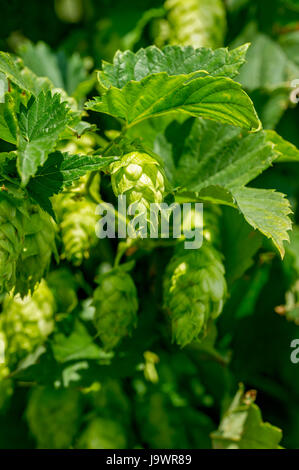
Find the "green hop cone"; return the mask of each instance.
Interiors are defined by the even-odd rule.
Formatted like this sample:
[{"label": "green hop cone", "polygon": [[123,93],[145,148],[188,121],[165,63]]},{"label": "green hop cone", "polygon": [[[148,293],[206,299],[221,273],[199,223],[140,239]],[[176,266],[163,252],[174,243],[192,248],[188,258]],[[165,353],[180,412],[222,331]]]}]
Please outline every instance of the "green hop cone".
[{"label": "green hop cone", "polygon": [[204,242],[203,246],[197,250],[185,250],[180,246],[168,265],[166,269],[164,281],[164,306],[169,313],[171,318],[173,340],[183,347],[194,340],[203,337],[206,333],[209,321],[218,317],[222,310],[226,294],[226,283],[224,275],[225,271],[222,262],[220,254],[211,244]]},{"label": "green hop cone", "polygon": [[34,351],[38,346],[44,343],[48,335],[53,331],[54,324],[55,301],[52,293],[43,280],[32,296],[28,296],[23,299],[18,294],[14,297],[7,295],[4,300],[3,305],[3,310],[1,315],[2,329],[6,337],[7,342],[6,355],[8,364],[14,366],[22,359],[30,353]]},{"label": "green hop cone", "polygon": [[22,297],[31,291],[32,293],[37,283],[38,284],[48,271],[50,265],[52,254],[56,252],[55,236],[56,232],[56,226],[52,218],[45,212],[35,205],[27,204],[27,214],[23,218],[23,224],[25,235],[24,245],[17,264],[16,275],[17,273],[16,288],[16,293],[20,293]]},{"label": "green hop cone", "polygon": [[167,14],[167,18],[169,25],[169,42],[173,44],[186,45],[190,45],[194,47],[209,47],[216,48],[222,46],[226,29],[225,7],[222,0],[166,0],[165,7]]},{"label": "green hop cone", "polygon": [[161,203],[163,199],[163,195],[165,188],[164,177],[159,163],[152,157],[145,153],[141,153],[136,151],[127,154],[122,157],[120,161],[112,163],[110,167],[112,184],[113,190],[116,196],[125,195],[127,199],[127,205],[129,206],[134,203],[143,207],[149,210],[150,203]]},{"label": "green hop cone", "polygon": [[8,195],[0,191],[0,293],[4,291],[9,291],[14,287],[16,279],[16,271],[17,261],[21,253],[24,239],[23,220],[23,215],[18,206],[18,202]]},{"label": "green hop cone", "polygon": [[54,208],[57,216],[63,244],[63,253],[62,257],[66,259],[76,266],[82,264],[84,258],[88,258],[90,250],[98,241],[95,230],[98,220],[96,213],[97,204],[85,193],[85,178],[81,178],[78,184],[73,187],[69,192],[62,193],[55,197],[54,204]]},{"label": "green hop cone", "polygon": [[123,426],[118,421],[111,419],[100,417],[96,417],[90,421],[77,442],[76,448],[81,449],[123,449],[127,447],[127,439],[126,435],[127,433]]},{"label": "green hop cone", "polygon": [[30,430],[37,442],[38,448],[49,449],[66,449],[70,447],[80,425],[81,409],[82,409],[80,392],[73,389],[56,389],[49,387],[39,387],[34,389],[30,397],[26,411],[26,417]]},{"label": "green hop cone", "polygon": [[121,340],[124,337],[131,333],[132,329],[136,327],[138,304],[136,288],[130,274],[120,270],[114,270],[100,276],[99,281],[99,286],[95,289],[93,297],[93,303],[95,307],[95,313],[94,322],[100,338],[106,350],[113,349]]}]

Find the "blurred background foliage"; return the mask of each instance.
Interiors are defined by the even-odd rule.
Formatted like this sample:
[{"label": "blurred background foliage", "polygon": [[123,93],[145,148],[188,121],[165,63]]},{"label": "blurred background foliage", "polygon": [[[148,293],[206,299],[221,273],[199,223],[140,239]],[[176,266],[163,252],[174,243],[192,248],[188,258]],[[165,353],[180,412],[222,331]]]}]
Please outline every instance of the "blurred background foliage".
[{"label": "blurred background foliage", "polygon": [[[230,294],[212,341],[200,347],[192,345],[182,350],[169,344],[167,327],[158,316],[161,274],[168,258],[167,250],[157,250],[149,254],[142,252],[142,263],[137,260],[136,281],[144,312],[135,335],[123,343],[115,355],[102,352],[101,361],[92,361],[99,353],[97,344],[85,350],[90,338],[89,323],[93,313],[89,298],[95,266],[112,262],[113,244],[105,239],[72,275],[67,259],[55,274],[51,273],[48,283],[56,298],[60,322],[49,352],[43,346],[21,363],[10,379],[1,383],[0,400],[0,448],[44,447],[53,448],[77,447],[82,448],[206,448],[211,446],[210,433],[218,427],[221,414],[227,407],[235,393],[239,382],[258,391],[256,402],[262,411],[264,419],[283,429],[283,447],[299,449],[299,366],[290,361],[290,342],[299,335],[299,224],[299,164],[282,161],[254,181],[253,187],[275,188],[287,194],[292,204],[295,228],[283,263],[268,242],[259,241],[245,274],[236,280],[234,270],[251,246],[251,241],[244,237],[233,245],[227,241],[241,230],[238,216],[229,208],[224,208],[221,228]],[[143,0],[43,0],[11,0],[1,4],[0,50],[18,54],[37,75],[48,77],[56,87],[62,88],[82,106],[85,98],[95,95],[97,86],[93,70],[100,68],[102,60],[111,61],[117,49],[131,49],[135,51],[150,44],[187,44],[212,47],[236,46],[250,41],[247,60],[238,79],[252,98],[265,128],[276,129],[284,138],[299,146],[298,107],[290,101],[291,81],[299,77],[299,0]],[[80,139],[66,139],[65,149],[90,152],[118,130],[118,125],[112,118],[89,114],[99,130],[98,136],[86,134]],[[101,191],[112,192],[104,180]],[[1,150],[5,151],[10,146],[1,142]],[[67,282],[62,291],[61,280]]]}]

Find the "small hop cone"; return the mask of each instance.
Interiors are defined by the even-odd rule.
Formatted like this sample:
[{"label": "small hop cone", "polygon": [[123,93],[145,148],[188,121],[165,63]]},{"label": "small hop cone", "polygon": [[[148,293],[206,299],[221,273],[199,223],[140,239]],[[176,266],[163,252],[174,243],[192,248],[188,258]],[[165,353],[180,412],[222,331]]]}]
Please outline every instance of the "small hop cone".
[{"label": "small hop cone", "polygon": [[102,275],[99,281],[99,286],[94,290],[93,303],[95,307],[95,313],[94,322],[99,336],[106,350],[112,350],[121,340],[124,337],[131,333],[132,329],[136,326],[138,305],[137,294],[136,288],[132,279],[129,274],[120,270],[116,271],[114,270]]},{"label": "small hop cone", "polygon": [[173,338],[182,348],[194,340],[203,337],[207,330],[209,320],[217,318],[222,311],[227,289],[224,275],[225,271],[221,259],[219,252],[208,243],[204,243],[202,247],[198,250],[185,250],[181,247],[179,248],[167,267],[164,280],[164,305],[171,317]]},{"label": "small hop cone", "polygon": [[82,410],[80,392],[73,389],[56,389],[49,387],[36,387],[33,391],[29,399],[26,411],[26,417],[30,430],[37,442],[38,448],[51,449],[65,449],[70,447],[80,424],[81,408]]},{"label": "small hop cone", "polygon": [[22,221],[23,217],[22,213],[17,204],[11,199],[0,192],[0,294],[4,291],[10,291],[15,286],[16,278],[16,270],[17,262],[22,250],[24,238],[24,233]]},{"label": "small hop cone", "polygon": [[23,296],[27,295],[29,291],[33,292],[35,287],[47,273],[50,265],[52,254],[56,252],[55,236],[56,234],[56,226],[52,218],[45,212],[35,205],[28,205],[27,211],[27,215],[23,217],[23,223],[25,235],[24,245],[17,264],[17,273],[16,288],[15,292],[19,293]]},{"label": "small hop cone", "polygon": [[56,196],[54,203],[55,210],[60,227],[63,245],[63,257],[76,266],[82,264],[84,258],[88,258],[90,250],[98,241],[95,230],[98,222],[98,217],[96,213],[97,204],[84,194],[85,183],[85,179],[81,179],[78,185],[73,187],[71,191]]},{"label": "small hop cone", "polygon": [[44,343],[48,335],[53,331],[54,324],[55,301],[52,293],[43,280],[32,296],[28,296],[23,299],[18,294],[14,297],[7,295],[4,300],[3,305],[3,310],[1,316],[2,329],[5,335],[7,343],[6,351],[6,356],[8,364],[14,366],[22,359],[32,352],[40,345]]},{"label": "small hop cone", "polygon": [[164,177],[162,173],[161,168],[158,162],[146,153],[132,152],[123,156],[121,160],[111,164],[110,168],[111,174],[111,179],[113,190],[116,196],[126,195],[128,207],[132,204],[136,204],[141,207],[149,209],[151,203],[161,203],[163,199],[163,195],[165,188]]}]

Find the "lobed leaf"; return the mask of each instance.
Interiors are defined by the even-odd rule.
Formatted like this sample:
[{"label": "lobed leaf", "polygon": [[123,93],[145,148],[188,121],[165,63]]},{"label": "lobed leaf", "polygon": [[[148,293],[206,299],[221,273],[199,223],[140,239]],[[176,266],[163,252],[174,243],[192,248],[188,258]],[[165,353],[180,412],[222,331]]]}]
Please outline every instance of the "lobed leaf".
[{"label": "lobed leaf", "polygon": [[129,81],[139,81],[149,75],[164,72],[171,76],[174,75],[189,74],[198,71],[203,70],[213,76],[224,76],[229,78],[233,78],[239,73],[239,69],[245,62],[245,57],[249,44],[245,44],[230,51],[226,48],[219,48],[214,51],[209,48],[195,48],[191,46],[166,46],[161,50],[155,46],[150,46],[144,49],[140,49],[135,53],[129,50],[124,52],[119,51],[114,55],[113,64],[103,61],[102,70],[98,75],[100,84],[107,88],[112,86],[118,88],[123,88]]},{"label": "lobed leaf", "polygon": [[97,98],[92,101],[87,102],[86,108],[114,116],[125,120],[130,127],[143,120],[175,111],[183,112],[196,117],[203,117],[251,130],[259,129],[260,123],[250,99],[237,83],[228,78],[220,77],[204,76],[198,77],[198,71],[187,75],[168,76],[165,72],[149,75],[138,82],[134,81],[128,83],[121,89],[110,87],[101,98]]},{"label": "lobed leaf", "polygon": [[61,103],[59,94],[52,95],[50,91],[45,93],[41,92],[36,98],[32,96],[26,107],[21,104],[18,116],[19,129],[18,142],[18,170],[22,180],[22,184],[26,185],[31,177],[36,173],[38,167],[44,164],[48,155],[54,148],[59,135],[65,128],[69,121],[69,111],[65,102]]}]

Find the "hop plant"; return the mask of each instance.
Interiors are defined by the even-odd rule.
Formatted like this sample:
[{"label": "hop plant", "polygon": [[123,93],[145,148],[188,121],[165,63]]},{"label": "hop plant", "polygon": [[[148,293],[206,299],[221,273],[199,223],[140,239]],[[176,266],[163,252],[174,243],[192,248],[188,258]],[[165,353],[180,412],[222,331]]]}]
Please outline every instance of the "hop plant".
[{"label": "hop plant", "polygon": [[3,305],[3,311],[1,315],[2,329],[6,337],[7,346],[6,351],[8,365],[14,365],[46,340],[47,336],[52,332],[54,325],[55,300],[45,281],[42,281],[32,296],[28,296],[22,299],[19,294],[14,297],[7,295],[4,300]]},{"label": "hop plant", "polygon": [[96,417],[89,422],[86,428],[81,435],[76,446],[78,449],[122,449],[127,448],[127,441],[126,432],[122,425],[118,421],[100,417]]},{"label": "hop plant", "polygon": [[152,157],[145,153],[136,152],[125,154],[120,161],[112,163],[110,167],[111,175],[111,179],[113,190],[116,196],[125,195],[127,199],[128,206],[134,203],[149,210],[150,203],[161,203],[163,199],[163,195],[165,187],[164,177],[159,163]]},{"label": "hop plant", "polygon": [[26,211],[26,216],[23,217],[23,228],[25,235],[24,245],[17,263],[16,272],[17,277],[16,282],[16,288],[15,292],[19,293],[23,296],[34,290],[36,284],[40,282],[48,270],[51,262],[52,253],[56,253],[56,248],[55,239],[56,229],[54,221],[47,213],[40,209],[38,205],[27,204]]},{"label": "hop plant", "polygon": [[78,185],[74,186],[71,191],[60,194],[55,199],[55,211],[58,219],[63,245],[63,257],[77,266],[83,263],[84,258],[88,258],[91,247],[95,246],[98,240],[96,235],[95,228],[99,218],[96,214],[96,209],[97,205],[89,196],[85,194],[85,179],[81,179]]},{"label": "hop plant", "polygon": [[0,191],[0,293],[4,291],[10,291],[15,286],[16,278],[16,270],[17,262],[22,250],[24,238],[22,206],[20,207],[15,200],[4,193]]},{"label": "hop plant", "polygon": [[164,284],[164,305],[171,317],[173,341],[174,339],[182,348],[192,341],[198,338],[203,337],[207,330],[209,320],[217,318],[221,312],[226,294],[226,283],[224,275],[224,269],[219,252],[210,243],[204,243],[202,247],[198,250],[185,250],[180,246],[168,265],[165,273]]},{"label": "hop plant", "polygon": [[137,294],[136,288],[130,275],[119,269],[104,274],[99,277],[99,286],[94,290],[93,301],[95,308],[94,322],[99,336],[106,350],[113,349],[120,341],[125,336],[131,333],[132,329],[136,326],[138,305]]},{"label": "hop plant", "polygon": [[39,448],[50,449],[65,449],[70,447],[79,427],[81,412],[81,397],[79,391],[72,389],[56,389],[49,387],[39,387],[34,389],[30,397],[26,411],[26,417],[31,432],[35,438]]}]

